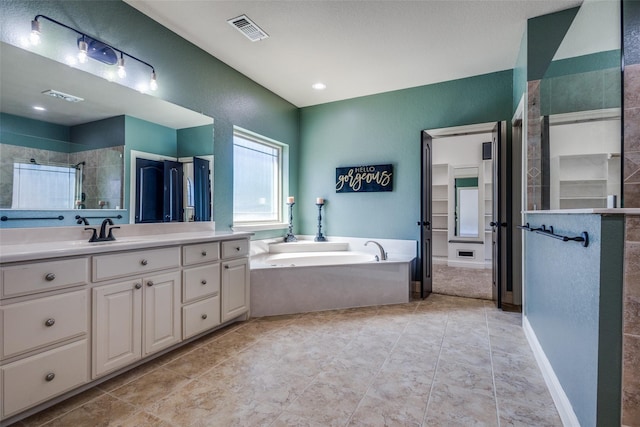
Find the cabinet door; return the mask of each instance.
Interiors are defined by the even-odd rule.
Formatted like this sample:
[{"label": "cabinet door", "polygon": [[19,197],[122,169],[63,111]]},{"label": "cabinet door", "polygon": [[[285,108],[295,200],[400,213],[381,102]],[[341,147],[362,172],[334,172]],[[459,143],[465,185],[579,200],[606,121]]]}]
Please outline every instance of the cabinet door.
[{"label": "cabinet door", "polygon": [[150,354],[180,341],[181,337],[180,294],[180,272],[170,273],[147,277],[144,280],[144,355]]},{"label": "cabinet door", "polygon": [[222,288],[221,292],[222,300],[222,322],[227,321],[247,312],[249,309],[249,270],[248,259],[245,258],[222,263]]},{"label": "cabinet door", "polygon": [[93,289],[93,378],[127,365],[141,357],[142,287],[142,279],[97,287]]}]

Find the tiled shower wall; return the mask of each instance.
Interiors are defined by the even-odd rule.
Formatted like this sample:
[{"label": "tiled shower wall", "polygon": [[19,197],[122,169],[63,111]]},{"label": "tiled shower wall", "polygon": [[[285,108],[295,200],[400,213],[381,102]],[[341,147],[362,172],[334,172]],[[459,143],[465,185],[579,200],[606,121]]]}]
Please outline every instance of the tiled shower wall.
[{"label": "tiled shower wall", "polygon": [[[623,96],[624,148],[623,179],[623,202],[625,208],[640,208],[640,38],[640,2],[623,0],[623,43],[624,51]],[[640,359],[640,216],[628,216],[626,220],[624,294],[623,356],[622,425],[640,427],[640,377],[639,373]]]},{"label": "tiled shower wall", "polygon": [[537,210],[542,208],[542,159],[540,109],[540,88],[541,80],[534,80],[527,83],[527,150],[527,210]]},{"label": "tiled shower wall", "polygon": [[105,201],[105,209],[111,209],[122,208],[124,146],[111,147],[72,153],[65,153],[47,150],[24,147],[7,144],[0,144],[0,208],[11,208],[13,183],[13,162],[17,160],[28,161],[32,158],[43,164],[53,163],[74,165],[84,161],[83,190],[86,196],[84,204],[85,209],[100,209],[99,201]]},{"label": "tiled shower wall", "polygon": [[[626,426],[640,426],[640,376],[637,369],[640,364],[640,216],[628,216],[626,222],[625,267],[624,288],[624,329],[623,352],[623,406],[622,423]],[[623,174],[624,190],[624,208],[640,208],[640,64],[625,65],[624,76],[624,157]]]}]

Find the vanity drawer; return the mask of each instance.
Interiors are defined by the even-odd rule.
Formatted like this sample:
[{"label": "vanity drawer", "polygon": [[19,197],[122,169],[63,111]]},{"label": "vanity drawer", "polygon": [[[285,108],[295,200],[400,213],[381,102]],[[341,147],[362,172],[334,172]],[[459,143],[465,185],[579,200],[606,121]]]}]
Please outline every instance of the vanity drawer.
[{"label": "vanity drawer", "polygon": [[5,358],[86,333],[88,329],[88,290],[82,290],[9,305],[1,307],[3,340],[2,345],[2,357]]},{"label": "vanity drawer", "polygon": [[220,295],[184,306],[183,309],[183,340],[221,324],[220,311]]},{"label": "vanity drawer", "polygon": [[215,264],[187,269],[183,270],[183,288],[182,299],[183,303],[193,301],[208,296],[212,296],[219,293],[220,289],[220,264]]},{"label": "vanity drawer", "polygon": [[243,240],[222,241],[222,258],[225,259],[237,257],[242,256],[246,256],[249,251],[249,243],[248,239],[241,239]]},{"label": "vanity drawer", "polygon": [[87,257],[71,259],[23,264],[4,267],[2,269],[2,297],[10,297],[24,295],[32,293],[47,291],[60,288],[86,284],[89,277],[89,265]]},{"label": "vanity drawer", "polygon": [[88,366],[88,350],[87,339],[79,341],[26,358],[2,367],[2,389],[4,398],[3,417],[7,417],[32,406],[36,405],[85,383],[89,381]]},{"label": "vanity drawer", "polygon": [[174,247],[125,252],[107,255],[93,256],[93,270],[92,275],[94,281],[98,281],[129,276],[154,271],[179,267],[179,246]]},{"label": "vanity drawer", "polygon": [[183,259],[183,266],[203,263],[219,260],[219,242],[209,242],[207,243],[187,245],[182,247]]}]

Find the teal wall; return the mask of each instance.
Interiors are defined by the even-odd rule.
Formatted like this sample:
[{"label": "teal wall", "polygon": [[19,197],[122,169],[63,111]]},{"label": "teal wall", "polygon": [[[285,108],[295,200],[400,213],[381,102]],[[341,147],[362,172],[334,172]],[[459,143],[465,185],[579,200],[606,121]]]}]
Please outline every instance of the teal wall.
[{"label": "teal wall", "polygon": [[233,129],[235,125],[288,145],[290,152],[291,193],[297,193],[299,138],[298,108],[246,77],[120,0],[95,0],[91,1],[71,0],[3,0],[0,16],[0,33],[2,41],[19,46],[19,38],[30,32],[30,22],[36,14],[43,14],[62,22],[69,24],[152,64],[158,73],[159,90],[153,94],[167,101],[215,118],[214,137],[216,142],[213,148],[214,159],[214,218],[218,230],[228,230],[232,223],[233,173],[232,149]]},{"label": "teal wall", "polygon": [[177,157],[187,157],[209,155],[213,155],[213,146],[212,142],[214,137],[214,130],[213,125],[206,125],[189,128],[179,129],[177,133]]},{"label": "teal wall", "polygon": [[[317,227],[315,197],[323,197],[326,201],[323,217],[323,233],[328,236],[376,237],[418,240],[420,231],[416,224],[420,216],[420,147],[422,130],[511,119],[512,113],[512,70],[495,73],[309,107],[301,109],[300,191],[296,194],[295,217],[299,233],[315,234]],[[335,169],[339,167],[390,163],[394,166],[393,192],[363,193],[335,193]]]},{"label": "teal wall", "polygon": [[108,147],[121,146],[125,144],[125,116],[117,116],[71,127],[71,139],[74,143],[83,144],[82,150],[104,148]]},{"label": "teal wall", "polygon": [[582,426],[600,426],[619,425],[621,401],[620,394],[621,385],[622,287],[624,232],[624,216],[606,217],[589,214],[547,214],[543,213],[527,213],[526,220],[533,227],[552,226],[557,234],[573,236],[588,231],[589,247],[583,247],[581,243],[557,240],[531,232],[525,232],[525,314]]},{"label": "teal wall", "polygon": [[67,153],[71,152],[71,132],[69,127],[31,119],[4,113],[0,113],[0,142],[7,144]]},{"label": "teal wall", "polygon": [[527,80],[530,81],[542,79],[547,71],[547,69],[578,11],[580,7],[576,7],[562,11],[529,19],[527,26]]}]

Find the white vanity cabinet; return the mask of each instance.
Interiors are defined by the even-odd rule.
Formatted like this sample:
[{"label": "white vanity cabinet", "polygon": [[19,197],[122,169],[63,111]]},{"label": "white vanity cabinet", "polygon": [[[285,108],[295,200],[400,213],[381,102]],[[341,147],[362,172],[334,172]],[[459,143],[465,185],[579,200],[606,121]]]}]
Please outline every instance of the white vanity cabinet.
[{"label": "white vanity cabinet", "polygon": [[[177,343],[181,340],[180,294],[181,284],[180,272],[176,270],[164,274],[134,275],[116,283],[94,287],[92,292],[93,308],[93,364],[92,374],[95,378],[117,369],[148,355]],[[154,250],[134,251],[93,257],[93,279],[107,279],[165,267],[174,268],[179,265],[179,246]]]},{"label": "white vanity cabinet", "polygon": [[0,369],[2,405],[2,418],[8,417],[70,390],[89,381],[89,353],[88,349],[89,313],[89,295],[87,287],[89,276],[89,265],[86,257],[2,265],[0,272],[0,280],[3,298],[0,307],[0,327],[2,334],[0,341]]},{"label": "white vanity cabinet", "polygon": [[247,257],[249,248],[249,244],[248,240],[234,240],[230,241],[222,242],[222,277],[221,281],[222,303],[222,321],[224,322],[243,314],[248,313],[250,305],[250,280],[249,261]]},{"label": "white vanity cabinet", "polygon": [[53,398],[70,397],[77,388],[111,378],[134,364],[161,354],[233,320],[242,320],[249,310],[249,233],[232,234],[206,230],[207,235],[176,232],[176,236],[145,237],[135,244],[119,241],[104,245],[67,244],[69,249],[63,250],[53,241],[49,252],[41,249],[38,255],[24,255],[19,246],[14,256],[4,242],[0,256],[0,417],[2,423],[16,421],[31,412],[51,405]]},{"label": "white vanity cabinet", "polygon": [[182,290],[183,340],[191,337],[221,324],[220,305],[220,284],[221,280],[220,269],[220,260],[219,241],[201,244],[187,245],[183,246],[183,275]]}]

